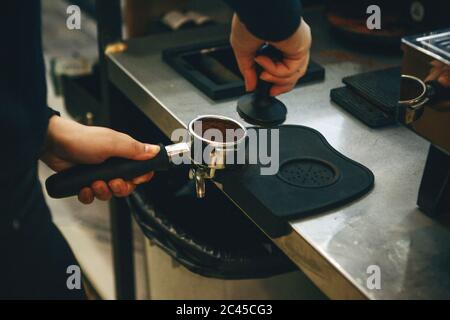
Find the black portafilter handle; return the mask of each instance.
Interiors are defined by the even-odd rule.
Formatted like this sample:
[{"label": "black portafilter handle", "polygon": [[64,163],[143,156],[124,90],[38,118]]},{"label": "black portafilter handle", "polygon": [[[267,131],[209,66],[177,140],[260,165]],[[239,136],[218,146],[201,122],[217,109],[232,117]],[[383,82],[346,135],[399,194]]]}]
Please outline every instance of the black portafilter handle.
[{"label": "black portafilter handle", "polygon": [[446,87],[436,80],[433,80],[426,82],[428,94],[428,98],[433,102],[442,101],[450,99],[450,87]]},{"label": "black portafilter handle", "polygon": [[82,188],[90,186],[94,182],[98,180],[110,181],[114,179],[121,178],[125,180],[129,180],[147,173],[151,171],[164,171],[169,169],[170,165],[169,157],[164,146],[160,144],[160,152],[152,159],[140,161],[121,158],[111,158],[100,164],[88,165],[78,165],[50,176],[46,181],[45,184],[49,196],[53,198],[63,198],[77,195]]},{"label": "black portafilter handle", "polygon": [[[258,100],[258,104],[262,106],[265,102],[269,103],[270,99],[270,90],[273,84],[264,80],[260,79],[260,75],[264,70],[260,65],[256,63],[255,66],[257,77],[257,85],[254,92],[254,98]],[[283,57],[283,53],[274,47],[268,44],[264,44],[257,50],[256,56],[264,56],[269,57],[272,61],[277,62],[282,61]]]}]

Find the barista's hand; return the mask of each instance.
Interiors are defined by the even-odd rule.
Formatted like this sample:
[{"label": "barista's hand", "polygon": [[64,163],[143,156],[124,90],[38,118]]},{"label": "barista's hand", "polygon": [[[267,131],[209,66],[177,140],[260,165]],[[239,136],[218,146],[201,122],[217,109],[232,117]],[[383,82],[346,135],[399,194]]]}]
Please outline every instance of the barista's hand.
[{"label": "barista's hand", "polygon": [[[143,160],[150,159],[157,155],[160,149],[158,145],[150,145],[139,142],[127,135],[108,128],[85,126],[74,121],[62,118],[58,116],[54,116],[50,118],[46,142],[40,159],[52,169],[58,172],[77,164],[95,164],[100,163],[111,157],[119,157],[137,160]],[[101,200],[109,200],[113,195],[119,197],[128,196],[134,189],[139,184],[149,181],[153,175],[153,171],[147,174],[135,178],[131,181],[125,181],[122,179],[116,179],[109,181],[96,181],[89,187],[83,188],[79,193],[78,197],[79,201],[85,204],[92,203],[95,197]]]},{"label": "barista's hand", "polygon": [[430,71],[425,81],[425,82],[432,81],[436,81],[446,88],[450,88],[450,66],[442,62],[437,60],[434,60],[430,63],[431,67]]},{"label": "barista's hand", "polygon": [[282,61],[278,62],[273,62],[269,57],[260,56],[255,58],[256,52],[260,46],[267,42],[251,34],[243,23],[239,19],[236,13],[233,18],[230,41],[238,63],[239,68],[245,80],[246,91],[252,91],[256,88],[257,78],[254,63],[256,62],[266,70],[261,74],[260,78],[274,84],[271,89],[271,95],[274,96],[290,91],[295,85],[298,80],[305,74],[309,61],[309,52],[311,45],[311,33],[310,28],[306,22],[302,20],[300,25],[296,32],[287,39],[279,42],[268,42],[268,43],[281,51],[284,57]]}]

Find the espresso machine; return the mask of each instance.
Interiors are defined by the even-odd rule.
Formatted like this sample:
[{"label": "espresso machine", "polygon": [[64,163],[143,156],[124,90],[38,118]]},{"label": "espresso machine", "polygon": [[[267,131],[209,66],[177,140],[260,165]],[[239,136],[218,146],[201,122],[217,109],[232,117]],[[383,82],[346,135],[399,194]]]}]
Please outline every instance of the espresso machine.
[{"label": "espresso machine", "polygon": [[403,61],[398,119],[411,130],[431,142],[429,151],[418,195],[418,205],[422,211],[429,215],[434,216],[450,213],[450,28],[421,35],[402,38]]}]

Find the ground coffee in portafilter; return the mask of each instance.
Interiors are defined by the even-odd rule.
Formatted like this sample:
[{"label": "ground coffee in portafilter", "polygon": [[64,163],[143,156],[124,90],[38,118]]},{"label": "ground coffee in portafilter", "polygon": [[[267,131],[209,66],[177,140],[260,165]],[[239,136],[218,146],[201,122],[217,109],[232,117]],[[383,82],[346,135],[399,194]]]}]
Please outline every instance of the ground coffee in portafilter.
[{"label": "ground coffee in portafilter", "polygon": [[196,134],[203,137],[208,130],[212,129],[219,130],[222,136],[222,139],[226,140],[232,136],[233,140],[231,141],[217,141],[217,137],[211,137],[212,141],[229,143],[227,142],[235,142],[240,140],[244,137],[245,133],[239,125],[233,122],[224,119],[214,118],[203,118],[194,122],[193,127]]}]

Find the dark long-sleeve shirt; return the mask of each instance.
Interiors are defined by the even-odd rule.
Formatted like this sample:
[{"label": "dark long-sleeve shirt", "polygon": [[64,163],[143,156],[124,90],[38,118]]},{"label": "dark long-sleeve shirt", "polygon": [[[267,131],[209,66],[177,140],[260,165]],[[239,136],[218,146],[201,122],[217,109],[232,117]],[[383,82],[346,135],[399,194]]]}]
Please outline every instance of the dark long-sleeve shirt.
[{"label": "dark long-sleeve shirt", "polygon": [[0,37],[1,41],[0,58],[0,138],[1,143],[0,172],[0,236],[10,232],[11,228],[17,229],[30,212],[48,212],[37,176],[37,160],[45,139],[48,123],[48,111],[46,103],[46,93],[45,70],[42,52],[40,22],[40,4],[38,0],[27,1],[21,0],[3,2],[0,14]]},{"label": "dark long-sleeve shirt", "polygon": [[302,6],[300,0],[225,0],[229,5],[236,12],[240,19],[246,26],[249,31],[260,39],[268,41],[278,41],[286,39],[296,31],[300,24],[302,13]]}]

